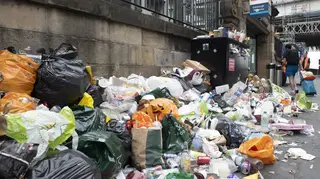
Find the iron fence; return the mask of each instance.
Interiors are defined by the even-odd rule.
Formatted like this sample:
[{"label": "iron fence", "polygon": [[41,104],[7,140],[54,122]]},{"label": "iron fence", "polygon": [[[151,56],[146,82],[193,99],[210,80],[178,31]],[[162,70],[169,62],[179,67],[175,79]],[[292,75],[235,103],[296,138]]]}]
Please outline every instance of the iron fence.
[{"label": "iron fence", "polygon": [[206,31],[204,32],[212,31],[217,28],[220,24],[220,0],[120,0],[128,5],[126,6],[132,9],[132,10],[139,11],[142,13],[154,16],[164,20],[179,24],[191,29],[197,30]]}]

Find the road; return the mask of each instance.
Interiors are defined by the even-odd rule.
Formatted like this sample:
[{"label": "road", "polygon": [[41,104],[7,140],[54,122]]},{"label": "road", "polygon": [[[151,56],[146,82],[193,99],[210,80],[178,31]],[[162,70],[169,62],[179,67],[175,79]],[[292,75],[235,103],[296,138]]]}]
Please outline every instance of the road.
[{"label": "road", "polygon": [[[301,134],[296,134],[291,137],[284,137],[284,141],[288,141],[289,144],[293,142],[299,144],[294,148],[300,148],[304,149],[308,153],[313,155],[317,157],[311,161],[300,159],[291,159],[289,158],[287,162],[283,162],[284,156],[288,149],[294,147],[287,145],[282,145],[276,148],[277,151],[283,151],[282,155],[276,154],[278,160],[275,164],[266,166],[261,172],[265,179],[320,179],[320,111],[315,112],[306,112],[299,115],[298,119],[302,119],[306,120],[307,124],[313,125],[315,131],[314,136],[308,136]],[[313,97],[308,98],[319,105],[320,105],[320,95]],[[319,93],[320,91],[320,78],[318,77],[315,81],[316,88]]]}]

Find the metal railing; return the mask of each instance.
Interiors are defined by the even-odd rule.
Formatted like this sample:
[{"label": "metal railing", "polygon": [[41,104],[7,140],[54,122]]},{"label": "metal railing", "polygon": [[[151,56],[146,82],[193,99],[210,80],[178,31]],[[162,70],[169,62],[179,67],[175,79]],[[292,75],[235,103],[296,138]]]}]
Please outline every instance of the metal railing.
[{"label": "metal railing", "polygon": [[139,11],[142,13],[150,15],[155,16],[163,20],[179,24],[191,29],[201,31],[206,33],[215,29],[219,27],[220,23],[219,22],[221,18],[219,0],[119,0],[123,2],[132,10]]}]

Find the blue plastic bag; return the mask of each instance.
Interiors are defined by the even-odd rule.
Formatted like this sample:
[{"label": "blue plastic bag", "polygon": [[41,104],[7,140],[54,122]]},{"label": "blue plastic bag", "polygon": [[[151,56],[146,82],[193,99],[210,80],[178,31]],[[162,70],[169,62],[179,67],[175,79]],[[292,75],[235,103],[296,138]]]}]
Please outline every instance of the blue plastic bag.
[{"label": "blue plastic bag", "polygon": [[315,88],[314,83],[313,81],[304,80],[302,83],[303,92],[304,90],[306,94],[309,95],[313,95],[317,94],[317,92]]}]

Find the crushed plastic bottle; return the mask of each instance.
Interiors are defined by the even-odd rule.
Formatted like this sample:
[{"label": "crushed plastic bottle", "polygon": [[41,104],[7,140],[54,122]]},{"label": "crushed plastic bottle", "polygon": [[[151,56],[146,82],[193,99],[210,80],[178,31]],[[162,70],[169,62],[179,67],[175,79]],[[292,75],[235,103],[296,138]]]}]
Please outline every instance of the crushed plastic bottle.
[{"label": "crushed plastic bottle", "polygon": [[184,150],[181,155],[180,162],[180,166],[182,170],[186,172],[190,172],[191,170],[191,156],[189,154],[188,148],[188,144],[186,141],[184,144]]}]

